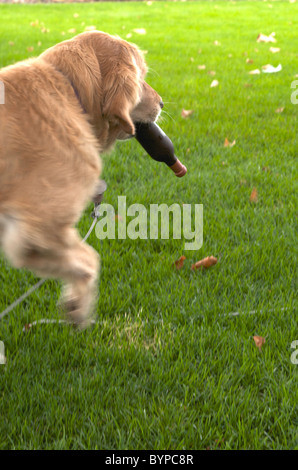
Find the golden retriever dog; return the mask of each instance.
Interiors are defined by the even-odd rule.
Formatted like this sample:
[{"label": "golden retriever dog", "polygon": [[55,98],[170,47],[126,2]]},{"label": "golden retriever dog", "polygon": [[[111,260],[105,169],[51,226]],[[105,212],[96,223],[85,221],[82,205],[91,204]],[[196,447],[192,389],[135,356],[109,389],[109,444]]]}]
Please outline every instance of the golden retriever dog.
[{"label": "golden retriever dog", "polygon": [[75,228],[82,212],[95,193],[101,171],[100,153],[107,151],[118,140],[124,139],[134,134],[134,122],[152,122],[157,119],[163,106],[161,98],[144,80],[147,70],[143,55],[138,47],[123,40],[98,31],[80,34],[45,51],[39,57],[14,64],[0,70],[0,81],[4,83],[5,103],[0,105],[0,240],[1,248],[14,267],[30,269],[40,277],[61,279],[63,283],[63,303],[70,321],[82,327],[88,324],[96,296],[99,261],[97,252],[81,240]]}]

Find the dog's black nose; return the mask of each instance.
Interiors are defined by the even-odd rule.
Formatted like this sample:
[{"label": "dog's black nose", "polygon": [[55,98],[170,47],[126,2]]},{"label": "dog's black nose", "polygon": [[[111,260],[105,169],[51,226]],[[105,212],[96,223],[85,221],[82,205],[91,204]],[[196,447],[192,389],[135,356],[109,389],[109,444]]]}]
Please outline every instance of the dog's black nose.
[{"label": "dog's black nose", "polygon": [[160,101],[160,108],[163,108],[164,106],[164,105],[163,101]]}]

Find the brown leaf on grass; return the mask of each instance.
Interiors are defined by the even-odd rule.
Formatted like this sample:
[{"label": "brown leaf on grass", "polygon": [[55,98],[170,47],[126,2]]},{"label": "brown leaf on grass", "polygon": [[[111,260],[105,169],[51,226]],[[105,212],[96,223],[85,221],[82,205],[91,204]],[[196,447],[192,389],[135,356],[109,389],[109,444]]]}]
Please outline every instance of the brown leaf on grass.
[{"label": "brown leaf on grass", "polygon": [[271,173],[271,169],[267,166],[263,166],[265,167],[262,167],[262,171]]},{"label": "brown leaf on grass", "polygon": [[182,109],[181,116],[181,117],[186,118],[187,118],[192,114],[193,114],[194,111],[192,110],[188,110]]},{"label": "brown leaf on grass", "polygon": [[141,35],[145,35],[146,33],[146,29],[144,28],[135,28],[137,29],[133,29],[133,33],[134,32]]},{"label": "brown leaf on grass", "polygon": [[253,336],[254,341],[256,346],[259,350],[260,352],[263,345],[266,341],[264,337],[258,336]]},{"label": "brown leaf on grass", "polygon": [[210,87],[213,87],[211,88],[216,87],[220,84],[219,83],[218,80],[213,80],[211,84],[210,83]]},{"label": "brown leaf on grass", "polygon": [[275,43],[276,41],[275,37],[275,33],[273,32],[268,36],[267,36],[261,33],[258,35],[257,40],[258,43],[262,42],[267,43],[271,43],[269,42]]},{"label": "brown leaf on grass", "polygon": [[280,48],[270,47],[269,50],[271,53],[276,53],[280,52]]},{"label": "brown leaf on grass", "polygon": [[251,192],[249,200],[251,201],[249,202],[256,203],[258,200],[258,192],[256,188],[253,188],[252,192]]},{"label": "brown leaf on grass", "polygon": [[253,59],[251,59],[247,58],[246,61],[247,64],[252,64],[254,62]]},{"label": "brown leaf on grass", "polygon": [[218,260],[217,259],[217,258],[213,256],[209,256],[201,260],[196,262],[197,263],[192,264],[191,268],[192,270],[199,269],[205,269],[210,267],[216,264]]},{"label": "brown leaf on grass", "polygon": [[248,73],[252,75],[257,75],[261,73],[259,69],[256,69],[252,70],[249,72]]},{"label": "brown leaf on grass", "polygon": [[215,442],[218,447],[222,447],[220,446],[224,443],[224,439],[223,438],[221,439],[215,439]]},{"label": "brown leaf on grass", "polygon": [[183,267],[185,259],[186,259],[186,257],[182,255],[179,259],[175,261],[175,265],[176,269],[181,269]]},{"label": "brown leaf on grass", "polygon": [[229,138],[225,138],[224,145],[224,147],[232,147],[236,144],[236,140],[232,140],[234,141],[230,143],[228,139]]},{"label": "brown leaf on grass", "polygon": [[28,48],[27,46],[27,51],[30,52],[34,51],[34,47],[33,46],[29,46]]},{"label": "brown leaf on grass", "polygon": [[283,107],[279,107],[281,108],[278,108],[274,111],[277,113],[282,113],[283,112],[285,108]]},{"label": "brown leaf on grass", "polygon": [[282,70],[282,65],[280,64],[276,67],[275,67],[270,64],[265,64],[267,65],[262,66],[262,69],[263,73],[276,73]]}]

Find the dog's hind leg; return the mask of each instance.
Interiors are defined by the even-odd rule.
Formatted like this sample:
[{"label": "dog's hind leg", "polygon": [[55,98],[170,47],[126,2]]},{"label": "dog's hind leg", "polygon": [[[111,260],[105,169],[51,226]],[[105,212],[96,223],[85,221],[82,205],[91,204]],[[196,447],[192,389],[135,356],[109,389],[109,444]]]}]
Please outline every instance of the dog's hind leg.
[{"label": "dog's hind leg", "polygon": [[79,326],[84,327],[88,325],[96,297],[97,282],[99,267],[99,257],[98,253],[82,241],[73,227],[64,227],[56,231],[55,236],[49,237],[44,227],[34,227],[22,226],[16,222],[7,227],[2,238],[4,252],[15,267],[29,269],[41,277],[61,279],[64,284],[62,303],[65,307],[68,319]]}]

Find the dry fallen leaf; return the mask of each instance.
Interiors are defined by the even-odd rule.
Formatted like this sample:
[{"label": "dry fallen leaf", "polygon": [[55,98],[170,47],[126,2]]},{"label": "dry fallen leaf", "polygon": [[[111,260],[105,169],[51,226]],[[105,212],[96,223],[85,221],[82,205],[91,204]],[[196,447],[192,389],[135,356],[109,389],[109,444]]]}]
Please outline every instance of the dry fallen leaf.
[{"label": "dry fallen leaf", "polygon": [[250,195],[250,199],[249,197],[250,202],[256,203],[258,200],[258,192],[256,188],[253,188],[253,189]]},{"label": "dry fallen leaf", "polygon": [[141,35],[145,35],[146,33],[146,29],[142,28],[135,28],[137,29],[133,29],[133,33],[134,32]]},{"label": "dry fallen leaf", "polygon": [[274,111],[277,113],[282,113],[283,112],[285,108],[283,107],[279,107],[281,108],[278,108]]},{"label": "dry fallen leaf", "polygon": [[191,268],[192,270],[199,269],[208,268],[216,264],[218,260],[217,259],[216,257],[210,256],[201,260],[196,262],[197,263],[192,264]]},{"label": "dry fallen leaf", "polygon": [[261,33],[258,35],[257,40],[258,43],[262,42],[269,43],[271,42],[274,43],[276,42],[275,35],[275,33],[273,32],[268,36],[267,36]]},{"label": "dry fallen leaf", "polygon": [[282,70],[282,65],[280,64],[276,67],[275,67],[270,64],[265,64],[267,65],[262,66],[262,72],[265,73],[276,73]]},{"label": "dry fallen leaf", "polygon": [[181,116],[181,117],[186,118],[187,118],[192,114],[193,114],[194,111],[192,110],[188,110],[182,109]]},{"label": "dry fallen leaf", "polygon": [[205,70],[206,69],[206,65],[202,64],[203,65],[198,65],[198,69],[201,70]]},{"label": "dry fallen leaf", "polygon": [[186,259],[186,257],[182,255],[179,259],[175,261],[175,265],[176,269],[181,269],[183,267],[185,259]]},{"label": "dry fallen leaf", "polygon": [[269,172],[270,174],[271,170],[268,166],[264,166],[263,168],[262,166],[262,171],[267,172]]},{"label": "dry fallen leaf", "polygon": [[35,49],[34,48],[33,46],[29,46],[28,48],[27,46],[27,51],[30,52],[31,52]]},{"label": "dry fallen leaf", "polygon": [[247,58],[246,61],[247,64],[252,64],[254,62],[253,59],[251,59]]},{"label": "dry fallen leaf", "polygon": [[232,147],[236,144],[236,140],[232,140],[234,141],[230,143],[228,139],[226,138],[225,137],[224,146],[225,147]]},{"label": "dry fallen leaf", "polygon": [[224,439],[223,438],[221,439],[215,439],[215,442],[218,447],[222,447],[220,446],[224,443]]},{"label": "dry fallen leaf", "polygon": [[273,53],[277,53],[280,52],[280,48],[271,47],[270,46],[269,51]]},{"label": "dry fallen leaf", "polygon": [[217,87],[219,84],[218,80],[213,80],[211,84],[210,83],[210,87]]},{"label": "dry fallen leaf", "polygon": [[251,71],[250,70],[249,74],[254,75],[260,74],[261,73],[259,69],[256,69]]},{"label": "dry fallen leaf", "polygon": [[256,346],[259,350],[260,352],[262,347],[265,342],[265,338],[260,336],[253,336],[254,341]]}]

